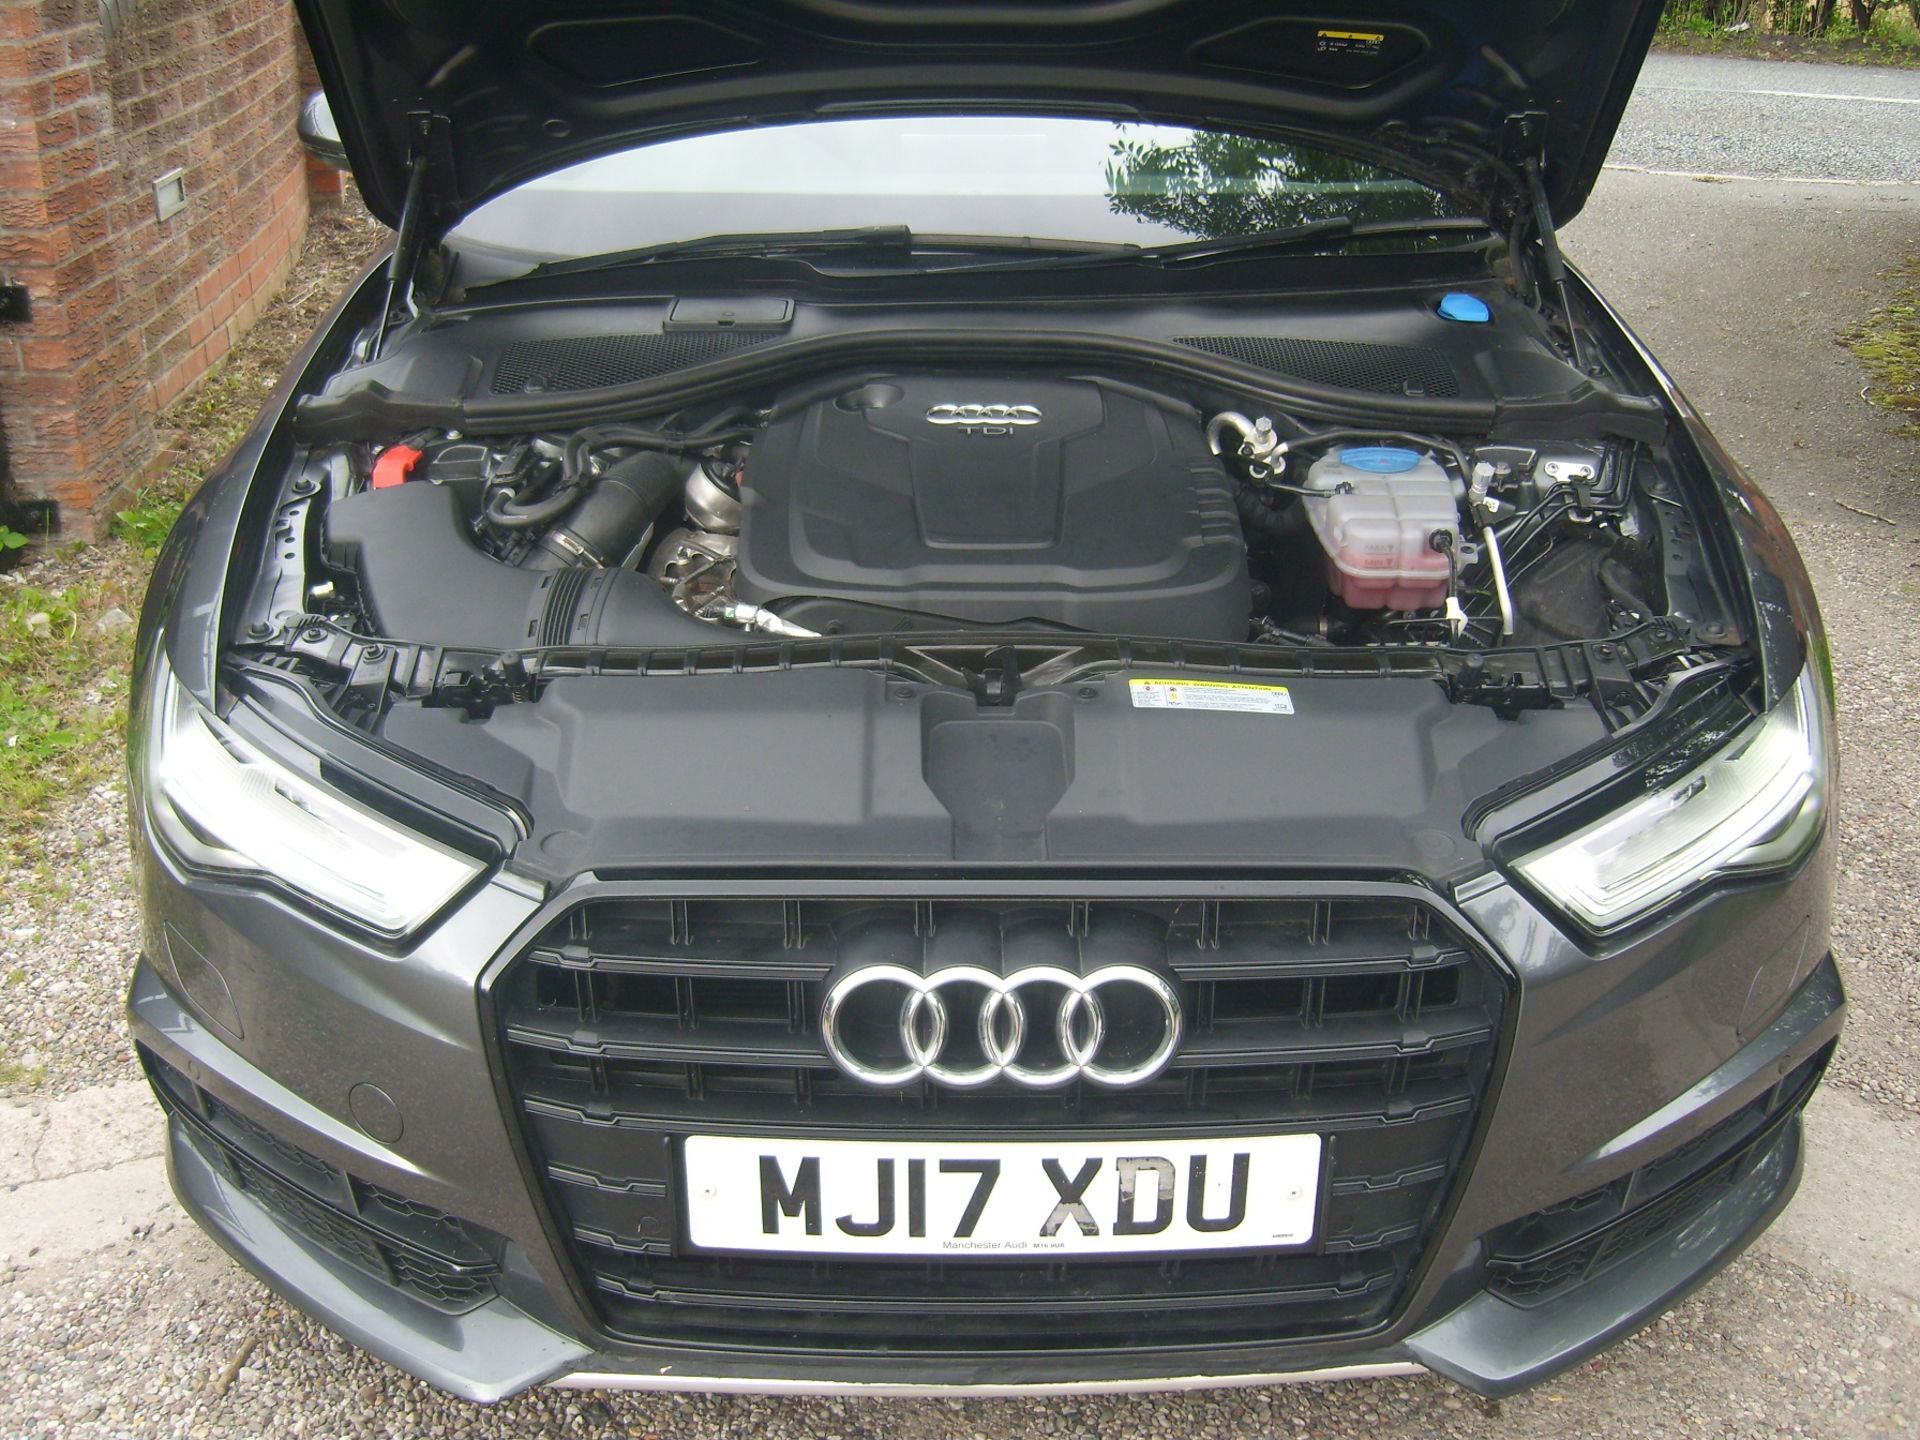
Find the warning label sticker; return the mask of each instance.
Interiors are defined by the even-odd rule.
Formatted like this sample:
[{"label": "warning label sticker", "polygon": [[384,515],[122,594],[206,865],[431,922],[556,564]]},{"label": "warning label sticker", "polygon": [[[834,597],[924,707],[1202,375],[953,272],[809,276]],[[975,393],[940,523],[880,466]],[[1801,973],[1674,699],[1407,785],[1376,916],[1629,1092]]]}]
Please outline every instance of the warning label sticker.
[{"label": "warning label sticker", "polygon": [[1355,54],[1373,56],[1380,54],[1385,45],[1386,37],[1384,33],[1351,30],[1321,29],[1316,32],[1316,51],[1325,54]]},{"label": "warning label sticker", "polygon": [[1134,708],[1222,711],[1287,715],[1295,714],[1289,690],[1283,686],[1253,683],[1184,679],[1134,678],[1128,682]]}]

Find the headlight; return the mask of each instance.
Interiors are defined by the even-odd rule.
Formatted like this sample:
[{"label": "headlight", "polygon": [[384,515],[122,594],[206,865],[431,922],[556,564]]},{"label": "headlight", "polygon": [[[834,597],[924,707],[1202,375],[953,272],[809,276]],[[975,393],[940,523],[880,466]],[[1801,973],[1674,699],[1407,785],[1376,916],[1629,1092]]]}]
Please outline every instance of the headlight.
[{"label": "headlight", "polygon": [[1516,868],[1537,890],[1597,933],[1615,930],[1688,891],[1721,876],[1780,868],[1802,856],[1823,824],[1829,777],[1825,700],[1810,665],[1790,693],[1773,710],[1737,735],[1727,748],[1665,788],[1643,796],[1601,820],[1516,862]]},{"label": "headlight", "polygon": [[481,863],[401,827],[321,782],[267,755],[205,709],[177,683],[163,657],[156,659],[152,718],[145,769],[146,801],[157,829],[182,860],[195,868],[269,878],[375,931],[398,939],[425,923],[482,871]]}]

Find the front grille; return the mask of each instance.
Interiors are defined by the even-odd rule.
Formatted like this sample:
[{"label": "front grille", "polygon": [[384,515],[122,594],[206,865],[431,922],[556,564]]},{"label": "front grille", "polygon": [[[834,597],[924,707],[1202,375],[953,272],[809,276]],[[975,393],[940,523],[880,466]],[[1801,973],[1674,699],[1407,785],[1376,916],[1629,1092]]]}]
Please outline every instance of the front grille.
[{"label": "front grille", "polygon": [[1785,1125],[1802,1109],[1817,1085],[1831,1052],[1825,1051],[1805,1062],[1763,1094],[1674,1151],[1609,1184],[1574,1197],[1515,1224],[1494,1242],[1488,1266],[1491,1290],[1518,1305],[1538,1305],[1603,1272],[1691,1222],[1731,1191],[1766,1153]]},{"label": "front grille", "polygon": [[436,1209],[350,1175],[285,1140],[218,1100],[143,1046],[139,1055],[164,1109],[182,1125],[200,1154],[283,1224],[354,1267],[450,1314],[468,1311],[492,1296],[496,1263],[475,1228]]},{"label": "front grille", "polygon": [[[1363,1332],[1389,1319],[1457,1176],[1492,1068],[1506,988],[1494,966],[1428,904],[1400,893],[1375,898],[1003,900],[898,898],[598,899],[552,923],[492,987],[513,1102],[549,1200],[609,1332],[638,1341],[760,1345],[828,1351],[1006,1352],[1316,1338]],[[915,1140],[1179,1139],[1306,1132],[1326,1136],[1322,1215],[1310,1248],[1234,1255],[952,1260],[727,1256],[687,1245],[676,1142],[693,1133]],[[847,954],[867,954],[876,934],[935,953],[942,928],[1030,939],[1037,925],[1067,938],[1083,967],[1148,958],[1178,980],[1188,1027],[1178,1054],[1157,1078],[1125,1090],[1078,1084],[1038,1091],[1001,1081],[973,1091],[927,1082],[879,1089],[841,1074],[826,1053],[817,1022],[826,981]]]}]

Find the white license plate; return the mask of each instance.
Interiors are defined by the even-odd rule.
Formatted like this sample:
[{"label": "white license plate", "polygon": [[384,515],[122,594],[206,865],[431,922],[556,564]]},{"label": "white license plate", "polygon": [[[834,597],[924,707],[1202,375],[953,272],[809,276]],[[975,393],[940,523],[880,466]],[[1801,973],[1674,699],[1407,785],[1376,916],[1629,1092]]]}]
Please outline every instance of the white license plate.
[{"label": "white license plate", "polygon": [[691,1137],[684,1142],[683,1167],[690,1241],[702,1249],[885,1255],[980,1255],[1143,1253],[1298,1246],[1313,1239],[1321,1167],[1322,1137],[1298,1134],[1234,1139],[1081,1143],[914,1143]]}]

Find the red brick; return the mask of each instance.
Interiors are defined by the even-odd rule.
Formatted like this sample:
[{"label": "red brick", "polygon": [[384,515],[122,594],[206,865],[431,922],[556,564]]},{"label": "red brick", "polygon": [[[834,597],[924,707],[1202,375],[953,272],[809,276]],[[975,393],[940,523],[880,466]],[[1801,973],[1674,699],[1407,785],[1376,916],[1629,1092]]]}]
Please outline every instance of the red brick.
[{"label": "red brick", "polygon": [[15,407],[24,402],[39,411],[43,418],[64,408],[71,408],[77,401],[78,387],[72,376],[64,373],[47,373],[30,371],[9,382],[6,399],[9,408],[7,413],[10,428],[16,411]]},{"label": "red brick", "polygon": [[[113,43],[105,42],[97,0],[0,0],[0,263],[34,291],[32,333],[0,339],[0,372],[15,475],[23,490],[79,507],[145,471],[153,455],[155,413],[193,386],[219,360],[284,278],[306,216],[309,180],[291,131],[304,66],[310,66],[286,0],[151,0],[125,8]],[[188,170],[189,207],[177,220],[156,225],[149,186],[152,177],[176,166]]]},{"label": "red brick", "polygon": [[8,154],[0,158],[0,189],[20,194],[36,192],[43,187],[42,164],[36,155],[24,155]]},{"label": "red brick", "polygon": [[20,342],[21,363],[29,370],[50,371],[62,371],[74,368],[78,353],[72,335],[53,338],[29,335]]},{"label": "red brick", "polygon": [[91,66],[66,71],[54,77],[50,81],[55,108],[73,105],[95,94],[94,76]]},{"label": "red brick", "polygon": [[43,193],[41,201],[47,221],[56,224],[70,220],[105,202],[107,176],[96,174],[91,176],[74,180]]},{"label": "red brick", "polygon": [[69,56],[67,44],[63,36],[56,35],[43,37],[23,47],[24,73],[52,77],[69,68]]},{"label": "red brick", "polygon": [[42,440],[11,446],[10,459],[17,472],[31,475],[38,471],[73,477],[86,469],[86,454],[84,444],[76,439],[65,440]]}]

